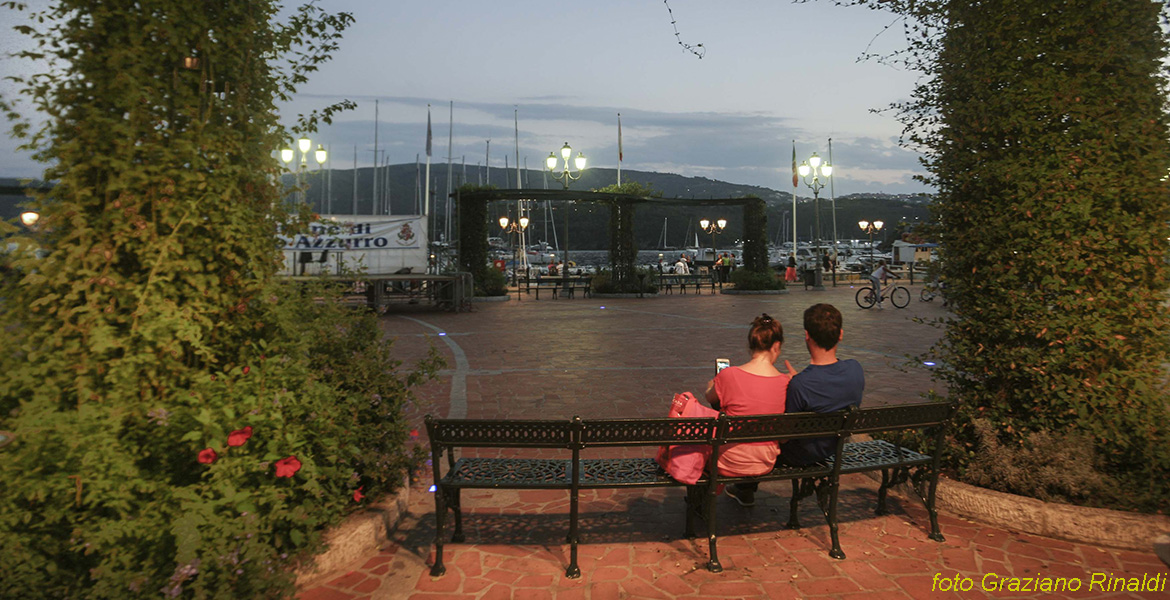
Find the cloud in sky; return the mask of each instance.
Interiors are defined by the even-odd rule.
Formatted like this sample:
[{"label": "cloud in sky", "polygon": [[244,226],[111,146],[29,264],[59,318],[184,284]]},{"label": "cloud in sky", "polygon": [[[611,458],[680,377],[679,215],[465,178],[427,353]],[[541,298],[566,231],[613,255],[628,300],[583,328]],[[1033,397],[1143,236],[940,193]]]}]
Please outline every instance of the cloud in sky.
[{"label": "cloud in sky", "polygon": [[[434,162],[444,162],[447,151],[447,101],[455,100],[454,156],[473,164],[484,161],[486,140],[491,138],[492,167],[503,167],[505,151],[514,159],[513,109],[519,110],[520,156],[533,169],[566,141],[586,154],[594,165],[611,167],[617,164],[617,112],[622,114],[625,168],[668,171],[783,189],[789,185],[792,139],[802,160],[814,151],[827,156],[827,139],[832,137],[838,194],[865,191],[904,192],[925,189],[910,176],[921,171],[916,154],[896,146],[901,125],[888,115],[870,112],[907,97],[917,76],[856,59],[861,53],[896,50],[900,37],[885,30],[894,17],[880,11],[837,7],[825,2],[802,4],[757,0],[724,3],[672,0],[671,6],[684,42],[703,43],[708,52],[702,60],[680,49],[663,3],[600,0],[584,5],[559,5],[552,14],[536,4],[512,2],[383,3],[372,0],[321,0],[324,10],[353,12],[356,20],[336,53],[289,104],[279,108],[287,125],[298,114],[347,97],[360,105],[312,136],[332,148],[335,168],[348,168],[358,147],[358,165],[374,164],[374,98],[379,100],[379,145],[392,163],[410,162],[425,149],[426,104],[432,104]],[[0,140],[0,151],[11,158],[0,165],[0,175],[31,175],[39,170],[6,137]],[[8,33],[0,35],[0,48],[12,46]],[[0,94],[12,92],[0,82]]]}]

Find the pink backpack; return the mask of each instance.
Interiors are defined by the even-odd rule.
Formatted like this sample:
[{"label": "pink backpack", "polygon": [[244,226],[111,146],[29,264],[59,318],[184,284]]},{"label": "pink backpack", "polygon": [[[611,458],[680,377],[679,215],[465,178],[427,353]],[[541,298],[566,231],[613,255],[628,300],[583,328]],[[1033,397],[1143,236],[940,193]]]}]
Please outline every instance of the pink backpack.
[{"label": "pink backpack", "polygon": [[[678,481],[690,485],[695,485],[703,473],[707,462],[711,454],[711,446],[688,444],[687,445],[660,446],[656,459],[657,463],[672,477]],[[674,396],[668,416],[680,418],[694,418],[717,417],[719,412],[702,404],[688,391]]]}]

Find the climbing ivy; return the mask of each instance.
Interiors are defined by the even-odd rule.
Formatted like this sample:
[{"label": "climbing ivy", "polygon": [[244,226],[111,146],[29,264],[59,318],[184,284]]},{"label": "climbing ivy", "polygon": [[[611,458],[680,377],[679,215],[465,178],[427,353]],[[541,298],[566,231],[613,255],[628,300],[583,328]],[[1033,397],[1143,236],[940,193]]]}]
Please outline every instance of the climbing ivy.
[{"label": "climbing ivy", "polygon": [[[906,50],[882,58],[925,73],[910,102],[893,107],[906,121],[906,144],[925,149],[926,182],[936,187],[935,212],[942,249],[942,272],[953,311],[936,352],[941,361],[936,373],[963,408],[951,459],[961,475],[986,457],[988,447],[1026,450],[1042,438],[1050,445],[1089,439],[1095,468],[1113,482],[1079,501],[1149,511],[1167,510],[1170,500],[1170,419],[1166,367],[1170,350],[1167,243],[1170,232],[1170,188],[1166,181],[1170,147],[1166,108],[1166,4],[1161,2],[1092,0],[856,0],[843,3],[899,12],[908,42]],[[981,442],[974,423],[989,424],[997,439]]]},{"label": "climbing ivy", "polygon": [[[5,256],[0,311],[5,350],[0,357],[0,429],[15,432],[15,441],[0,451],[0,597],[120,598],[143,597],[283,598],[291,593],[292,568],[320,549],[320,532],[365,501],[395,488],[409,459],[403,404],[438,365],[433,358],[411,373],[400,375],[373,317],[342,310],[327,287],[299,288],[274,277],[283,258],[275,243],[277,224],[295,227],[310,216],[285,214],[274,151],[289,137],[278,124],[275,101],[288,98],[333,51],[351,16],[325,13],[310,2],[279,22],[279,3],[255,0],[102,2],[95,0],[59,0],[32,15],[18,2],[5,2],[6,16],[33,44],[21,57],[47,61],[47,72],[15,79],[25,98],[46,120],[34,129],[16,113],[17,98],[2,99],[7,116],[18,119],[13,130],[46,166],[43,178],[57,184],[32,202],[41,215],[37,231],[16,237],[16,244],[41,246],[43,257],[21,251]],[[346,102],[299,118],[303,131],[330,119]]]}]

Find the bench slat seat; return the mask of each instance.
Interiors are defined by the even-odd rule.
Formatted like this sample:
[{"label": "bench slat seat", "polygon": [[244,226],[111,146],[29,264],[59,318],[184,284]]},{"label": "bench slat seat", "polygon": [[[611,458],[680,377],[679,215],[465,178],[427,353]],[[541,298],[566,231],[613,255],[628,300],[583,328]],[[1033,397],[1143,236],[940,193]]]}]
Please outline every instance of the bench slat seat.
[{"label": "bench slat seat", "polygon": [[567,459],[518,459],[496,458],[460,458],[441,480],[441,486],[469,488],[501,488],[510,489],[519,488],[568,489],[571,485],[572,462]]},{"label": "bench slat seat", "polygon": [[[931,456],[898,446],[884,440],[871,440],[862,442],[847,443],[844,450],[841,473],[853,473],[901,467],[909,467],[929,464],[934,460]],[[827,460],[832,461],[833,456]]]},{"label": "bench slat seat", "polygon": [[653,458],[594,459],[581,459],[580,488],[606,488],[676,486],[680,484],[662,469]]}]

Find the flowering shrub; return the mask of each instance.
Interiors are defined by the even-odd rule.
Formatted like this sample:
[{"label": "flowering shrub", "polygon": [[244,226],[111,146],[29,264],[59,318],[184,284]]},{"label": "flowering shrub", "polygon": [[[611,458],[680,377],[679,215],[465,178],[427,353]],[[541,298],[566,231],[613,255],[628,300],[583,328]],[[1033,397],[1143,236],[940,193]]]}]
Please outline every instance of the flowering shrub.
[{"label": "flowering shrub", "polygon": [[[36,240],[48,256],[5,255],[0,307],[5,352],[0,355],[0,428],[16,436],[0,453],[0,598],[274,598],[290,596],[293,568],[320,550],[320,532],[362,505],[353,501],[355,490],[376,498],[394,488],[411,458],[402,407],[439,366],[434,354],[404,373],[378,329],[376,316],[351,312],[333,301],[337,294],[325,285],[301,286],[276,279],[275,223],[299,220],[285,214],[273,150],[285,141],[273,104],[328,56],[350,17],[323,13],[311,2],[293,13],[288,23],[276,23],[277,3],[252,0],[204,5],[161,0],[133,7],[86,1],[53,3],[23,25],[54,71],[17,80],[32,105],[45,110],[47,124],[29,142],[46,162],[45,178],[58,184],[33,203],[41,213]],[[278,56],[295,56],[293,66],[268,64]],[[19,11],[24,3],[3,3],[6,11]],[[0,223],[0,236],[14,231],[13,224]]]}]

